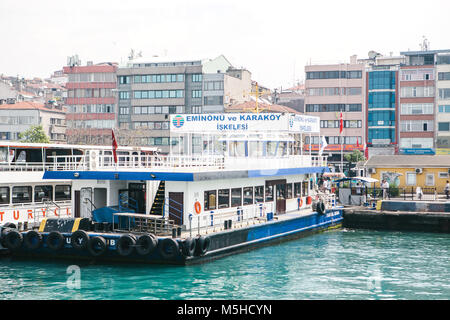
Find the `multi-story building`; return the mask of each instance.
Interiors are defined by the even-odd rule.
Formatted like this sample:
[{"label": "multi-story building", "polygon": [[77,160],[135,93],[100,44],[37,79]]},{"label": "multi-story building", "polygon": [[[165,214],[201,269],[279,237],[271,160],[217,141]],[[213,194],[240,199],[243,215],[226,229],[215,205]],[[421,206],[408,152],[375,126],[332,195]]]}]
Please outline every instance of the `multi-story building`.
[{"label": "multi-story building", "polygon": [[170,141],[169,122],[169,115],[177,113],[205,113],[224,112],[224,106],[249,100],[251,91],[251,73],[245,69],[233,67],[224,56],[220,56],[215,59],[209,60],[174,60],[163,57],[155,57],[150,60],[136,59],[129,61],[126,66],[119,68],[117,72],[118,80],[118,134],[119,144],[128,145],[145,145],[158,147],[162,153],[168,153],[170,149],[169,143],[176,144],[177,140]]},{"label": "multi-story building", "polygon": [[401,52],[405,57],[405,64],[401,65],[399,77],[400,104],[399,131],[399,154],[435,154],[435,132],[436,128],[435,115],[436,78],[435,67],[436,55],[437,51],[426,51],[415,51]]},{"label": "multi-story building", "polygon": [[119,144],[130,145],[141,145],[158,146],[163,153],[169,152],[169,114],[182,113],[200,113],[202,109],[202,65],[200,60],[172,61],[162,58],[155,57],[150,61],[140,62],[136,60],[130,61],[126,67],[119,68],[117,72],[118,82],[118,136]]},{"label": "multi-story building", "polygon": [[66,143],[66,129],[65,118],[66,114],[62,107],[49,104],[30,102],[19,102],[21,103],[7,104],[0,105],[0,140],[6,140],[15,141],[19,140],[19,134],[27,130],[32,126],[42,125],[44,131],[52,143]]},{"label": "multi-story building", "polygon": [[95,144],[106,145],[111,143],[111,131],[116,125],[116,100],[117,82],[116,77],[117,65],[113,63],[105,63],[95,64],[88,62],[86,66],[67,66],[63,68],[64,73],[68,76],[68,82],[66,83],[67,97],[65,102],[67,107],[67,139],[68,143],[77,144]]},{"label": "multi-story building", "polygon": [[436,81],[436,123],[437,127],[436,134],[436,154],[450,154],[450,49],[442,52],[437,52],[436,67],[437,76]]},{"label": "multi-story building", "polygon": [[368,157],[375,155],[392,155],[398,152],[398,113],[399,108],[398,103],[398,72],[400,64],[404,62],[404,57],[383,56],[371,51],[371,56],[366,61],[366,75],[367,87],[366,98],[367,122],[365,125],[367,138],[366,143],[368,151],[367,153]]},{"label": "multi-story building", "polygon": [[[346,64],[320,65],[309,65],[305,67],[306,76],[305,87],[306,94],[305,99],[305,113],[309,115],[319,116],[321,120],[321,136],[325,136],[328,145],[325,150],[325,154],[329,153],[328,161],[338,167],[341,162],[341,146],[343,155],[357,149],[362,151],[365,139],[365,131],[366,113],[364,108],[365,102],[366,83],[365,76],[365,64],[357,62],[356,56],[352,56],[350,63]],[[305,140],[305,149],[315,152],[319,150],[320,136],[311,137],[311,142],[307,136]],[[341,111],[343,115],[343,131],[340,135],[340,115]]]}]

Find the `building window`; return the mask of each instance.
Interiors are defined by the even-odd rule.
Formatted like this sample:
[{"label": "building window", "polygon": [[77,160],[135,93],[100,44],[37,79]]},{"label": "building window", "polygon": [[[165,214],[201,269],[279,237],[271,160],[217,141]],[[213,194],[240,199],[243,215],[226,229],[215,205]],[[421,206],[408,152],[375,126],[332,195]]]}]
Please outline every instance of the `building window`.
[{"label": "building window", "polygon": [[411,186],[415,186],[416,184],[416,173],[406,173],[406,185]]},{"label": "building window", "polygon": [[222,189],[218,190],[218,209],[227,208],[229,207],[230,197],[230,190],[228,189]]},{"label": "building window", "polygon": [[441,105],[438,107],[439,113],[450,113],[450,105]]},{"label": "building window", "polygon": [[202,106],[192,106],[192,113],[194,114],[198,114],[202,113]]},{"label": "building window", "polygon": [[192,90],[192,98],[201,98],[202,96],[202,90]]},{"label": "building window", "polygon": [[301,184],[299,181],[298,183],[294,183],[294,197],[301,197]]},{"label": "building window", "polygon": [[449,173],[447,172],[439,172],[438,177],[441,179],[448,179],[449,177]]},{"label": "building window", "polygon": [[290,199],[293,198],[293,192],[292,183],[288,183],[287,185],[286,183],[286,199]]},{"label": "building window", "polygon": [[439,72],[438,75],[438,80],[450,80],[450,72]]},{"label": "building window", "polygon": [[401,114],[404,115],[412,115],[429,114],[433,114],[434,112],[433,104],[425,103],[427,104],[401,104]]},{"label": "building window", "polygon": [[129,113],[129,107],[120,107],[119,110],[119,114],[122,115],[128,115]]},{"label": "building window", "polygon": [[126,91],[120,91],[119,94],[119,99],[122,100],[126,100],[130,99],[130,92]]},{"label": "building window", "polygon": [[216,190],[212,190],[210,191],[205,191],[204,194],[204,210],[215,210],[216,208],[216,195],[217,191]]},{"label": "building window", "polygon": [[442,99],[450,99],[450,88],[446,88],[442,89],[439,89],[439,98]]},{"label": "building window", "polygon": [[202,80],[202,74],[192,74],[192,82],[201,82]]},{"label": "building window", "polygon": [[120,76],[118,77],[119,79],[119,84],[130,84],[130,76]]},{"label": "building window", "polygon": [[450,131],[450,122],[439,122],[438,125],[438,131]]},{"label": "building window", "polygon": [[434,176],[434,174],[426,174],[426,183],[425,181],[426,186],[430,186],[430,187],[435,185]]}]

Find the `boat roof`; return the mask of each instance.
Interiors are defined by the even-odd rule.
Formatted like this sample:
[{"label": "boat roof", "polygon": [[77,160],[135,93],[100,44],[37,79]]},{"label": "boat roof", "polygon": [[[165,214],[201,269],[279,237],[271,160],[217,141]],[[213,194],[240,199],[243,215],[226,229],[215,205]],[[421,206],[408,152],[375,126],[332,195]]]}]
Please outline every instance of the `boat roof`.
[{"label": "boat roof", "polygon": [[[112,145],[108,146],[102,145],[89,145],[61,144],[39,143],[33,143],[13,141],[0,141],[0,147],[21,148],[33,148],[56,149],[78,149],[89,150],[87,149],[94,150],[112,150]],[[139,151],[158,151],[158,147],[144,147],[122,146],[118,146],[117,150],[122,151],[132,151],[134,150]]]},{"label": "boat roof", "polygon": [[368,177],[347,177],[349,178],[344,178],[334,181],[337,182],[348,181],[352,180],[365,182],[370,183],[378,182],[380,180]]}]

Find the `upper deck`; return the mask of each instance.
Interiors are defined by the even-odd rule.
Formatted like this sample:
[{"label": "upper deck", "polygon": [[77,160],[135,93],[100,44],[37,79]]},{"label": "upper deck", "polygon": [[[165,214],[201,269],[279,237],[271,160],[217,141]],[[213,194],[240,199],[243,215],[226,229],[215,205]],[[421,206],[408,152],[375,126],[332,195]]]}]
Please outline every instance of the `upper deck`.
[{"label": "upper deck", "polygon": [[303,153],[303,138],[305,134],[311,135],[319,132],[319,118],[315,117],[287,114],[251,114],[172,115],[170,120],[171,140],[170,154],[166,155],[144,153],[137,150],[131,153],[119,154],[116,164],[112,154],[93,150],[81,155],[62,155],[53,157],[52,165],[46,168],[45,178],[64,178],[111,180],[198,180],[211,178],[212,174],[225,177],[244,177],[327,172],[328,168],[326,157]]}]

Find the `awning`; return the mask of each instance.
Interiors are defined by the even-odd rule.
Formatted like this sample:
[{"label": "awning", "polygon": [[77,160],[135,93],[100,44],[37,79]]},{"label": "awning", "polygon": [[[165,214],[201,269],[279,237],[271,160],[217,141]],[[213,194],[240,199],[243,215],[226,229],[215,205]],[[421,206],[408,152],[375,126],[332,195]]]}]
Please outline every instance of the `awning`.
[{"label": "awning", "polygon": [[379,180],[373,178],[367,177],[353,177],[349,178],[345,178],[337,180],[335,182],[352,181],[361,181],[365,182],[370,183],[378,182]]},{"label": "awning", "polygon": [[331,177],[340,178],[344,178],[346,177],[344,173],[340,172],[327,172],[323,174],[323,177]]}]

